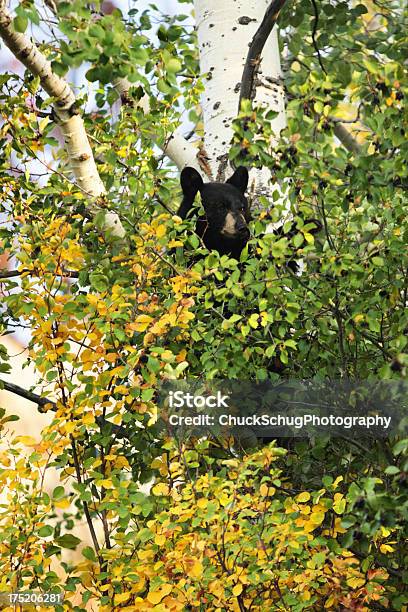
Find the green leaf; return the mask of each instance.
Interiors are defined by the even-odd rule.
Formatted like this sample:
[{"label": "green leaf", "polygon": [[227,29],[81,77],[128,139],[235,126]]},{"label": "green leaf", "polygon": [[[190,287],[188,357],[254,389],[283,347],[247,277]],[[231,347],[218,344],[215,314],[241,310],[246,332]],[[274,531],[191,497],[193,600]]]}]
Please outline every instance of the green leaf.
[{"label": "green leaf", "polygon": [[304,238],[302,234],[301,233],[297,233],[293,238],[292,241],[295,247],[298,248],[303,244],[304,240]]},{"label": "green leaf", "polygon": [[59,500],[63,498],[65,494],[65,490],[63,486],[58,486],[53,490],[52,499],[55,500]]},{"label": "green leaf", "polygon": [[38,530],[38,535],[41,537],[47,537],[53,534],[54,530],[50,525],[45,525]]},{"label": "green leaf", "polygon": [[89,546],[87,546],[83,548],[81,552],[83,556],[87,559],[91,561],[96,562],[97,558],[96,557],[95,552],[93,548]]},{"label": "green leaf", "polygon": [[77,537],[72,534],[68,533],[60,537],[55,540],[58,545],[63,548],[74,550],[77,546],[81,541],[78,537]]},{"label": "green leaf", "polygon": [[365,68],[372,74],[377,74],[379,69],[378,63],[374,60],[376,59],[371,59],[371,58],[367,56],[362,59]]},{"label": "green leaf", "polygon": [[407,451],[408,449],[408,438],[398,441],[393,448],[393,454],[396,455]]},{"label": "green leaf", "polygon": [[396,466],[390,465],[392,466],[388,466],[385,470],[385,474],[390,475],[394,475],[400,473],[400,469]]},{"label": "green leaf", "polygon": [[175,58],[171,58],[166,64],[166,68],[168,72],[175,73],[180,72],[182,68],[182,64],[181,64],[180,60],[179,60]]},{"label": "green leaf", "polygon": [[14,28],[17,32],[23,33],[26,31],[28,24],[28,18],[24,15],[21,14],[16,16],[13,20],[13,24]]},{"label": "green leaf", "polygon": [[354,14],[360,15],[367,14],[368,12],[368,10],[366,6],[362,4],[358,4],[352,10]]}]

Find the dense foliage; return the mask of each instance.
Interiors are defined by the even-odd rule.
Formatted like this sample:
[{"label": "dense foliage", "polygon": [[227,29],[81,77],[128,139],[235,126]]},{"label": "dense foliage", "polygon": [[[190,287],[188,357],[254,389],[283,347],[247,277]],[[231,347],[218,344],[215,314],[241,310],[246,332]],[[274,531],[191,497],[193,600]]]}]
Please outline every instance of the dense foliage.
[{"label": "dense foliage", "polygon": [[[253,216],[252,237],[239,262],[204,249],[188,224],[175,216],[180,193],[175,171],[160,155],[152,139],[162,144],[187,112],[199,137],[202,132],[199,98],[206,82],[200,77],[195,36],[190,16],[166,17],[152,9],[100,15],[81,2],[59,3],[59,37],[51,27],[44,49],[59,75],[88,63],[82,95],[87,102],[87,82],[97,83],[96,109],[83,114],[107,194],[101,206],[117,211],[127,231],[126,244],[100,232],[100,219],[91,217],[86,198],[70,177],[68,159],[58,145],[58,130],[37,78],[1,75],[0,250],[13,256],[17,274],[0,277],[3,305],[0,313],[3,332],[26,326],[30,329],[29,360],[35,365],[53,420],[40,439],[5,437],[9,417],[1,416],[0,484],[9,492],[0,509],[2,574],[0,590],[37,589],[66,591],[66,604],[55,608],[83,610],[90,600],[102,610],[221,610],[406,609],[407,557],[406,547],[408,439],[359,441],[322,438],[294,443],[287,453],[273,446],[240,454],[232,441],[203,441],[184,445],[162,438],[156,420],[155,392],[159,379],[184,377],[261,379],[269,377],[383,379],[407,377],[408,224],[407,220],[408,144],[407,12],[396,1],[354,3],[298,0],[287,4],[280,18],[288,119],[278,150],[270,152],[270,114],[246,104],[237,118],[230,156],[248,166],[269,166],[277,182],[288,178],[288,195],[298,231],[290,238],[264,233],[268,223],[288,214],[266,197]],[[49,562],[81,544],[73,532],[79,519],[88,521],[94,545],[82,548],[83,562],[63,565],[67,578],[61,579]],[[113,80],[125,76],[135,84],[131,97],[150,96],[150,113],[118,101]],[[32,2],[20,3],[13,26],[20,32],[43,19]],[[357,138],[350,152],[333,134],[341,116]],[[57,467],[61,483],[51,494],[44,489],[44,472]],[[52,150],[58,160],[51,174],[43,159]],[[287,263],[302,257],[304,272],[297,275]],[[307,218],[318,218],[324,229],[314,236]],[[0,349],[0,372],[7,372],[7,353]],[[70,596],[79,589],[84,603],[71,606]],[[155,483],[149,495],[139,488],[154,477]]]}]

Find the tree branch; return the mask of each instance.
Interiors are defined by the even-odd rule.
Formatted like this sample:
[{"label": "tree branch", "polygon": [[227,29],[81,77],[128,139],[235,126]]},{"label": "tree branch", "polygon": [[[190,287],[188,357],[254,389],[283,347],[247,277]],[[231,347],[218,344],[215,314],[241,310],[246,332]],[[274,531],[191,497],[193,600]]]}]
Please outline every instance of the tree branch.
[{"label": "tree branch", "polygon": [[312,39],[313,45],[317,55],[318,61],[322,70],[324,74],[327,74],[327,72],[322,61],[320,50],[317,44],[316,37],[317,30],[318,26],[319,16],[316,0],[311,0],[314,12],[315,18],[312,33]]},{"label": "tree branch", "polygon": [[[0,390],[4,389],[9,392],[19,396],[38,405],[39,412],[46,413],[45,406],[49,406],[54,411],[56,410],[57,406],[55,402],[23,388],[13,383],[0,379]],[[131,432],[127,431],[125,427],[113,424],[102,417],[97,417],[96,422],[101,429],[107,426],[111,434],[121,438],[131,438]]]},{"label": "tree branch", "polygon": [[[31,273],[31,271],[26,269],[21,270],[0,270],[0,283],[1,280],[20,276],[25,273]],[[79,271],[67,271],[60,274],[55,274],[55,276],[65,278],[79,278]]]},{"label": "tree branch", "polygon": [[46,412],[44,408],[46,405],[51,406],[55,411],[56,407],[56,403],[52,401],[37,394],[27,390],[13,383],[0,379],[0,389],[3,389],[19,396],[38,405],[40,412]]},{"label": "tree branch", "polygon": [[348,130],[342,123],[336,122],[334,125],[334,133],[343,145],[351,152],[357,155],[361,153],[362,149],[361,146]]},{"label": "tree branch", "polygon": [[2,279],[6,279],[16,277],[21,275],[22,273],[22,271],[16,270],[0,270],[0,282]]},{"label": "tree branch", "polygon": [[268,8],[260,25],[253,38],[249,48],[243,72],[241,83],[238,112],[240,112],[242,100],[251,98],[253,91],[255,73],[260,61],[262,51],[268,38],[271,33],[273,28],[277,21],[280,12],[287,0],[273,0]]},{"label": "tree branch", "polygon": [[[95,200],[106,193],[105,188],[100,178],[86,132],[83,120],[76,107],[76,98],[71,88],[64,79],[53,73],[51,64],[26,35],[15,31],[12,25],[12,18],[5,7],[5,0],[0,1],[0,36],[17,59],[21,61],[32,74],[40,78],[40,83],[49,96],[55,99],[53,106],[55,116],[61,128],[64,138],[66,148],[77,184],[90,200]],[[103,229],[112,235],[121,238],[125,237],[125,231],[116,213],[106,212]],[[92,213],[95,214],[101,210],[96,204],[92,204]]]}]

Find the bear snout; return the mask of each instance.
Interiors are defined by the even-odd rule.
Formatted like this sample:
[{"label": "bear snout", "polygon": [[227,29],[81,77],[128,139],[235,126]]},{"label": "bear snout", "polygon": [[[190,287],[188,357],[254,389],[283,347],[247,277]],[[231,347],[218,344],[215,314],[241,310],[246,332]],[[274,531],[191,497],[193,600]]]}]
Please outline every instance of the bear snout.
[{"label": "bear snout", "polygon": [[225,218],[221,233],[233,236],[239,235],[242,236],[250,233],[249,232],[245,219],[242,215],[235,215],[231,212],[228,212]]}]

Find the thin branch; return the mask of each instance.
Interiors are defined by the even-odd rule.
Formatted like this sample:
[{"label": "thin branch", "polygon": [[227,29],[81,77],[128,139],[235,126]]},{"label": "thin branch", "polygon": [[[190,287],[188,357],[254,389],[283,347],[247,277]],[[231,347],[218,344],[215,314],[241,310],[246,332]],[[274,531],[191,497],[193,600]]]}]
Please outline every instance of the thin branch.
[{"label": "thin branch", "polygon": [[40,412],[46,412],[44,409],[45,406],[51,406],[54,411],[56,409],[56,405],[53,401],[43,397],[37,394],[27,390],[13,383],[0,379],[0,388],[10,392],[21,397],[38,405]]},{"label": "thin branch", "polygon": [[[22,274],[29,273],[33,274],[33,271],[26,269],[21,270],[0,270],[0,280],[21,276]],[[66,278],[79,278],[79,271],[67,271],[60,274],[55,274],[55,276]],[[35,276],[39,276],[38,274]]]},{"label": "thin branch", "polygon": [[317,7],[316,0],[311,0],[313,7],[315,19],[314,20],[312,35],[313,46],[316,52],[319,64],[324,74],[327,74],[327,72],[322,61],[322,60],[319,48],[316,41],[316,36],[318,25],[319,15]]},{"label": "thin branch", "polygon": [[241,104],[244,99],[251,99],[253,91],[255,74],[261,58],[261,54],[267,40],[273,28],[277,21],[280,12],[287,0],[273,0],[267,10],[262,21],[251,42],[244,67],[241,83],[238,112],[241,110]]},{"label": "thin branch", "polygon": [[[98,559],[101,569],[103,569],[106,563],[100,553],[100,548],[93,523],[91,515],[88,504],[84,499],[82,502],[85,515],[92,540]],[[70,438],[72,446],[72,453],[77,480],[78,484],[82,484],[82,479],[80,467],[80,463],[77,451],[76,444],[74,437],[71,434]]]},{"label": "thin branch", "polygon": [[336,434],[336,437],[346,441],[350,444],[354,445],[354,446],[360,450],[367,456],[369,455],[370,451],[367,447],[363,445],[359,442],[353,438],[350,438],[344,435],[340,434]]},{"label": "thin branch", "polygon": [[[0,379],[0,390],[4,389],[9,392],[19,396],[38,405],[39,412],[46,413],[45,406],[49,406],[51,410],[55,411],[57,407],[55,402],[23,388],[13,383]],[[108,421],[101,417],[97,417],[96,422],[100,428],[107,426],[112,434],[119,438],[130,438],[133,432],[127,431],[125,427],[116,425]]]},{"label": "thin branch", "polygon": [[0,282],[2,279],[6,279],[15,277],[20,276],[23,272],[24,271],[14,270],[0,270]]}]

